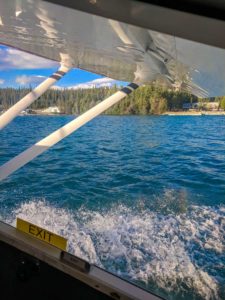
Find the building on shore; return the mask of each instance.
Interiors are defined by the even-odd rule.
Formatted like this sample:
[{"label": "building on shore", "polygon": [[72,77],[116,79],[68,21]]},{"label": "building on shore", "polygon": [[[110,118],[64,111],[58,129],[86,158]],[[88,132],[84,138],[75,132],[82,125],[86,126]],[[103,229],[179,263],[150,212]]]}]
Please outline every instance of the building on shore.
[{"label": "building on shore", "polygon": [[60,107],[54,106],[50,106],[52,107],[49,107],[43,110],[43,113],[50,114],[60,114],[61,112],[59,108]]},{"label": "building on shore", "polygon": [[182,107],[182,108],[184,111],[193,110],[197,110],[214,111],[218,111],[219,109],[219,102],[215,102],[211,101],[213,102],[200,102],[188,103],[184,103]]},{"label": "building on shore", "polygon": [[198,109],[199,109],[199,103],[197,102],[193,102],[195,103],[184,103],[182,107],[184,111],[185,110]]},{"label": "building on shore", "polygon": [[215,111],[219,109],[219,102],[208,102],[206,103],[205,104],[206,111],[207,110]]}]

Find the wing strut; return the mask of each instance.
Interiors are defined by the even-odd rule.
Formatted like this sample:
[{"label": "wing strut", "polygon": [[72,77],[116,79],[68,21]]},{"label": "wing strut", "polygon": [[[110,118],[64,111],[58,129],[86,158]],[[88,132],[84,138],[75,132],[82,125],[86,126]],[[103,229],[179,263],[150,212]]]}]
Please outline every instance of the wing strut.
[{"label": "wing strut", "polygon": [[2,129],[9,123],[18,115],[30,105],[38,98],[48,89],[56,82],[64,76],[70,69],[70,68],[63,66],[61,66],[58,70],[45,80],[32,91],[29,93],[4,113],[0,116],[0,130]]},{"label": "wing strut", "polygon": [[138,85],[135,83],[130,83],[129,85],[123,88],[112,95],[78,117],[57,130],[52,133],[32,146],[15,157],[0,167],[0,181],[4,179],[29,162],[39,155],[41,154],[63,139],[68,136],[88,122],[124,98],[138,88]]}]

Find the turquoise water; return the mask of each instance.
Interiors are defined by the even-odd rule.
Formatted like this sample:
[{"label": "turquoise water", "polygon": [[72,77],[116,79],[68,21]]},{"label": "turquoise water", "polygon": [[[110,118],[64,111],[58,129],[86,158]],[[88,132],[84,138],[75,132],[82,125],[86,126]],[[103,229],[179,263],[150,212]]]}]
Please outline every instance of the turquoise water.
[{"label": "turquoise water", "polygon": [[[118,116],[101,116],[76,132],[65,140],[18,171],[0,184],[0,218],[13,225],[17,215],[67,237],[69,241],[68,250],[73,253],[169,299],[225,299],[225,127],[225,118],[221,116],[184,117]],[[0,133],[0,163],[3,163],[70,120],[72,116],[24,116],[16,119]]]}]

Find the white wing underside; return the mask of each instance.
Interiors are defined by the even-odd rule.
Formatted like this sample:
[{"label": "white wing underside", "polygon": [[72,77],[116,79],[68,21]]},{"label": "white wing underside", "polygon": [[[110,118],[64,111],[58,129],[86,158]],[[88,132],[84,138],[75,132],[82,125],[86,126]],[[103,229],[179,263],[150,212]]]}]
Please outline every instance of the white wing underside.
[{"label": "white wing underside", "polygon": [[20,1],[12,0],[8,1],[0,0],[0,43],[8,45],[42,57],[61,62],[66,65],[70,65],[122,81],[133,82],[144,84],[155,83],[172,88],[184,90],[200,97],[207,97],[225,95],[225,50],[205,45],[119,22],[46,2],[26,0]]}]

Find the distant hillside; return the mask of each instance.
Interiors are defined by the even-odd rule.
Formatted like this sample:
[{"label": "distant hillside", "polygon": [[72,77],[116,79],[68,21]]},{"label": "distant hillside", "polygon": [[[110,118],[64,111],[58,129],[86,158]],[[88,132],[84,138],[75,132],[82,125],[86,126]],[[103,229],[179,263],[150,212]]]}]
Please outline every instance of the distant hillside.
[{"label": "distant hillside", "polygon": [[[108,110],[105,114],[114,114],[118,115],[127,114],[138,114],[142,115],[151,114],[160,114],[166,111],[182,110],[184,103],[191,103],[204,101],[203,100],[192,95],[182,92],[177,92],[152,86],[142,86],[118,104]],[[58,106],[63,113],[70,114],[79,114],[94,106],[95,105],[118,90],[118,87],[115,86],[111,88],[97,88],[82,90],[49,90],[31,105],[31,109],[42,109],[51,106]],[[0,110],[7,109],[30,91],[29,89],[22,89],[4,88],[0,90]],[[220,102],[220,107],[225,109],[225,97],[212,99]],[[205,101],[209,101],[209,99],[203,99]]]}]

